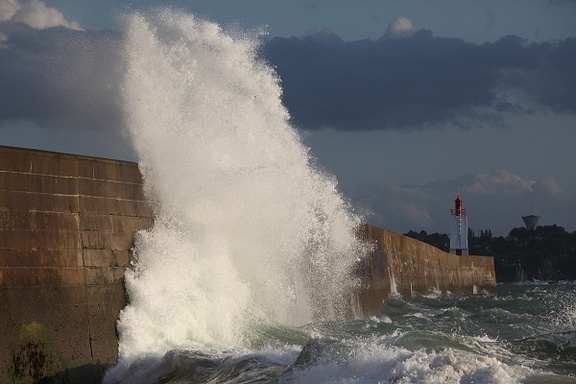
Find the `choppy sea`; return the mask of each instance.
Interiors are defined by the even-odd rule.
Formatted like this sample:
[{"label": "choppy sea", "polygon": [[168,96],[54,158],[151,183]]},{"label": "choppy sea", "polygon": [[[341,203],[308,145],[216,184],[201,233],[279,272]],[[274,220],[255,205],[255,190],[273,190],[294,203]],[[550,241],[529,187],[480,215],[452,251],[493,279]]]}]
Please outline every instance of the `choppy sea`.
[{"label": "choppy sea", "polygon": [[196,350],[172,350],[159,359],[135,361],[123,383],[471,383],[576,383],[576,283],[540,284],[507,284],[498,286],[499,296],[479,295],[456,297],[434,295],[418,296],[409,302],[392,297],[384,307],[380,316],[362,320],[312,323],[302,327],[268,327],[254,330],[251,336],[251,347],[247,349],[222,351]]}]

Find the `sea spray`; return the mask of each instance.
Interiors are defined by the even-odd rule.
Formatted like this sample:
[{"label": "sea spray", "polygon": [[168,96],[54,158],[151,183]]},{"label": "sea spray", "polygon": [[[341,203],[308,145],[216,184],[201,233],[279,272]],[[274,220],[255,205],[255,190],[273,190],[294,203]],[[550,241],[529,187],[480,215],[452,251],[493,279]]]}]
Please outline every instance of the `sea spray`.
[{"label": "sea spray", "polygon": [[356,280],[352,274],[355,264],[366,251],[355,232],[360,221],[337,191],[336,180],[316,167],[309,152],[290,123],[288,113],[281,103],[280,81],[271,67],[258,58],[258,36],[227,33],[216,24],[174,11],[167,10],[145,15],[136,13],[128,16],[125,49],[127,71],[123,88],[126,119],[139,159],[146,195],[153,205],[155,220],[153,228],[136,236],[133,267],[125,274],[130,303],[122,312],[118,323],[120,368],[144,357],[159,356],[173,349],[208,349],[217,350],[250,346],[253,330],[261,324],[301,325],[316,320],[342,317],[346,304],[343,300]]}]

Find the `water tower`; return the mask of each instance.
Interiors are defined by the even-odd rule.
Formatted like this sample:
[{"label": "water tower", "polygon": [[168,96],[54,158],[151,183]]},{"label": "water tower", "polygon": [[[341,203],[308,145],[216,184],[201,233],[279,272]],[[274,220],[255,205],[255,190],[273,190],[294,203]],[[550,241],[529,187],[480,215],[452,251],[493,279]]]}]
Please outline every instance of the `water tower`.
[{"label": "water tower", "polygon": [[538,224],[538,222],[541,217],[541,216],[534,215],[532,214],[533,215],[523,216],[522,217],[522,218],[525,224],[525,227],[530,230],[534,230]]},{"label": "water tower", "polygon": [[450,210],[451,219],[450,222],[450,253],[458,255],[468,255],[468,225],[466,211],[463,207],[463,203],[459,196],[455,201],[455,208]]}]

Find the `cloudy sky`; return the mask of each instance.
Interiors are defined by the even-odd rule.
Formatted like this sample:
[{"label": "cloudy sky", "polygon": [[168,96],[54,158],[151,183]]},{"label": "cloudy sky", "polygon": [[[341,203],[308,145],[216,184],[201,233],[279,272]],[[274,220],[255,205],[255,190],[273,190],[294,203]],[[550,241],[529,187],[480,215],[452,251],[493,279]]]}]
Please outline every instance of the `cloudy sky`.
[{"label": "cloudy sky", "polygon": [[225,28],[266,29],[268,33],[262,43],[262,56],[277,69],[284,91],[283,101],[321,167],[337,176],[342,191],[359,210],[369,212],[368,222],[403,233],[409,230],[448,233],[448,212],[458,194],[464,199],[472,230],[491,229],[494,234],[506,235],[511,228],[522,226],[521,215],[541,214],[541,225],[558,224],[573,232],[576,226],[576,1],[568,0],[355,0],[187,0],[172,1],[74,0],[0,0],[0,144],[127,159],[135,159],[124,133],[117,87],[122,75],[117,49],[122,36],[121,13],[168,5],[220,23]]}]

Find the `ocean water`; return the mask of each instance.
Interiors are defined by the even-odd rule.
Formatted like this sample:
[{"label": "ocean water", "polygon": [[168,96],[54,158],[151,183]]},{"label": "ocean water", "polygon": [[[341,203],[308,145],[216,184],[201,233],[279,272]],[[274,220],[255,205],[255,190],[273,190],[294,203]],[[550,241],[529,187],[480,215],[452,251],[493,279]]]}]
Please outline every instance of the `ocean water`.
[{"label": "ocean water", "polygon": [[119,361],[104,377],[104,383],[547,383],[576,383],[576,284],[499,286],[499,296],[475,295],[467,297],[416,296],[410,303],[392,296],[379,316],[366,319],[349,309],[358,280],[351,271],[370,249],[355,236],[357,227],[365,218],[353,210],[338,190],[336,179],[322,170],[302,140],[281,102],[281,84],[272,67],[258,58],[260,32],[226,31],[216,24],[174,10],[160,10],[153,13],[126,15],[126,40],[123,48],[126,72],[122,86],[126,119],[144,178],[145,191],[154,208],[155,226],[136,235],[133,266],[125,273],[129,302],[118,317]]},{"label": "ocean water", "polygon": [[251,330],[250,341],[244,347],[223,350],[186,348],[171,350],[161,356],[152,356],[131,362],[130,368],[119,377],[108,376],[108,382],[137,383],[576,383],[576,283],[550,284],[499,285],[499,296],[473,295],[464,297],[418,296],[408,303],[393,297],[381,316],[358,320],[338,321],[319,321],[296,327],[264,325]]}]

